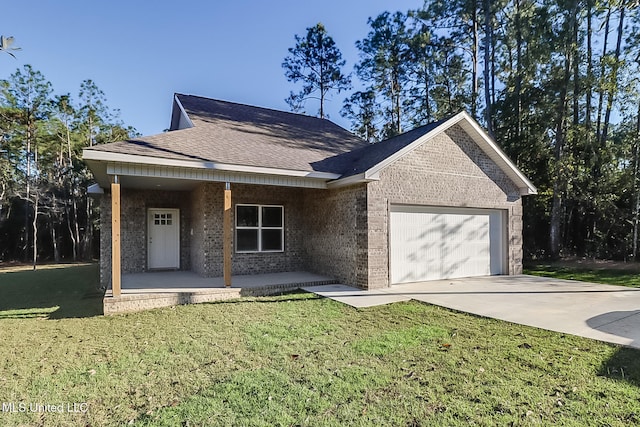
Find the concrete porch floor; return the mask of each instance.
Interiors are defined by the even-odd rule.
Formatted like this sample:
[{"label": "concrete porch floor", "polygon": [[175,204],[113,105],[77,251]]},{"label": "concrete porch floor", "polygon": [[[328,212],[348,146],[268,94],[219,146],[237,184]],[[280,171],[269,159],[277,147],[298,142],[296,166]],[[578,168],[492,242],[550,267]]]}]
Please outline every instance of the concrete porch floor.
[{"label": "concrete porch floor", "polygon": [[240,298],[246,296],[266,296],[285,292],[308,286],[319,286],[337,283],[333,278],[306,272],[288,272],[252,275],[240,275],[232,276],[232,287],[225,287],[223,277],[206,278],[190,271],[165,271],[129,274],[123,274],[121,280],[121,296],[113,297],[112,290],[108,289],[103,300],[104,315],[123,313],[177,305],[209,302]]},{"label": "concrete porch floor", "polygon": [[[123,274],[121,286],[122,294],[158,293],[175,292],[196,292],[214,289],[225,289],[223,277],[206,278],[190,271],[165,271],[163,272],[153,272],[129,274]],[[253,289],[277,286],[296,285],[306,285],[311,283],[324,282],[336,283],[334,279],[328,277],[306,272],[289,272],[249,275],[238,275],[232,276],[232,288],[240,288]]]}]

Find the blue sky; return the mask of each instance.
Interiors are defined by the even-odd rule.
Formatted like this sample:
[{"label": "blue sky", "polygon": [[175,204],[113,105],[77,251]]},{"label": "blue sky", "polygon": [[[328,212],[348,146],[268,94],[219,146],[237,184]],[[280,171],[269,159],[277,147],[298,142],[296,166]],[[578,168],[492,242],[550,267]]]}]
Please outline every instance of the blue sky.
[{"label": "blue sky", "polygon": [[[0,56],[0,79],[4,79],[24,64],[30,64],[52,82],[56,94],[71,93],[75,98],[82,80],[91,79],[105,92],[110,108],[120,108],[122,121],[146,135],[162,132],[169,124],[172,95],[175,91],[284,110],[289,109],[284,100],[295,87],[286,81],[281,63],[294,43],[294,34],[304,35],[307,27],[322,22],[341,50],[349,73],[359,57],[354,42],[365,37],[369,30],[366,20],[385,11],[417,9],[423,5],[423,0],[326,0],[322,1],[292,0],[183,0],[177,1],[101,0],[15,0],[3,2],[0,18],[0,34],[15,37],[15,44],[22,48],[15,60],[7,55]],[[331,119],[345,127],[350,125],[338,115],[345,94],[334,95],[327,107]],[[315,114],[318,106],[308,102],[306,113]]]}]

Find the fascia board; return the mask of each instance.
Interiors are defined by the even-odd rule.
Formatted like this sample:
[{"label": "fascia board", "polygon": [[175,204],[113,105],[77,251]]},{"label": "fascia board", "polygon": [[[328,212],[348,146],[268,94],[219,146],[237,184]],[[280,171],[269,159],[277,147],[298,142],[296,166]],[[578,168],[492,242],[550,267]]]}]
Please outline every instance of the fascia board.
[{"label": "fascia board", "polygon": [[327,183],[327,188],[338,188],[354,184],[371,182],[380,179],[377,177],[373,178],[371,177],[367,177],[365,173],[359,174],[340,179],[335,180]]},{"label": "fascia board", "polygon": [[87,149],[83,149],[83,159],[88,160],[119,163],[127,163],[160,166],[164,166],[184,168],[191,168],[248,173],[300,177],[331,180],[338,179],[341,175],[332,173],[313,171],[304,171],[275,168],[241,165],[228,164],[213,162],[172,159],[109,152]]},{"label": "fascia board", "polygon": [[[492,153],[496,155],[507,168],[506,172],[518,184],[522,195],[528,195],[537,194],[537,189],[509,158],[504,152],[475,121],[465,111],[462,114],[466,120],[466,122],[474,131],[476,135],[471,135],[479,146],[491,157]],[[485,148],[486,146],[489,150],[489,153]]]}]

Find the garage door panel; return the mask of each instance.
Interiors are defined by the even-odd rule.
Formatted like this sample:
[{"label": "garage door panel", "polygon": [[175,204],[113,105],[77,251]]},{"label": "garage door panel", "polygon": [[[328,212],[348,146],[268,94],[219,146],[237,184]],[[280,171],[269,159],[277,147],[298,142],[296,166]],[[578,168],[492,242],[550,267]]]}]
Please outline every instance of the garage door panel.
[{"label": "garage door panel", "polygon": [[391,211],[390,231],[391,235],[390,242],[391,283],[402,283],[460,277],[481,276],[501,273],[502,241],[500,212],[458,209],[450,212],[443,212],[441,208],[434,208],[435,212],[430,212],[427,207],[420,210],[414,209],[406,211]]}]

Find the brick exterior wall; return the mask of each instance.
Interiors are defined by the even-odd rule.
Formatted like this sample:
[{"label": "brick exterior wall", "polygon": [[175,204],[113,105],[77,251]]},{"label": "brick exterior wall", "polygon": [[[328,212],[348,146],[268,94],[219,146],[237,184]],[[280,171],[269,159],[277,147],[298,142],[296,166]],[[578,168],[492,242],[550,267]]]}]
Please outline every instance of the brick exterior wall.
[{"label": "brick exterior wall", "polygon": [[105,192],[100,199],[100,288],[107,289],[111,287],[111,277],[112,279],[111,268],[112,255],[111,246],[111,195]]},{"label": "brick exterior wall", "polygon": [[367,283],[370,290],[389,286],[389,260],[388,249],[389,205],[394,204],[403,204],[432,206],[500,209],[507,213],[508,257],[508,274],[518,274],[522,273],[522,204],[518,189],[504,173],[475,143],[462,128],[456,125],[399,159],[381,172],[379,181],[369,183],[367,188],[368,254],[369,270]]},{"label": "brick exterior wall", "polygon": [[362,184],[342,188],[329,190],[306,190],[304,196],[304,224],[305,270],[315,273],[333,277],[345,284],[355,285],[365,287],[368,273],[367,252],[366,185]]},{"label": "brick exterior wall", "polygon": [[[302,195],[303,189],[274,186],[233,184],[231,188],[232,192],[232,224],[235,231],[235,208],[236,204],[282,205],[284,209],[284,220],[285,248],[284,252],[235,253],[235,233],[232,234],[232,244],[234,249],[232,255],[232,275],[238,275],[298,271],[304,270]],[[194,272],[206,277],[219,277],[223,275],[223,205],[224,183],[202,183],[192,192],[191,201],[193,215],[193,235],[191,240],[192,268]]]},{"label": "brick exterior wall", "polygon": [[285,247],[283,252],[244,253],[236,253],[235,248],[232,257],[233,274],[239,275],[296,271],[301,271],[305,269],[304,235],[305,236],[303,208],[303,189],[290,187],[235,184],[232,188],[232,223],[235,231],[235,204],[284,205],[284,243]]},{"label": "brick exterior wall", "polygon": [[224,183],[201,183],[191,193],[192,228],[188,231],[191,236],[191,266],[193,271],[205,277],[211,277],[222,276],[222,264],[217,261],[222,259],[222,230],[221,226],[223,218],[223,199]]}]

